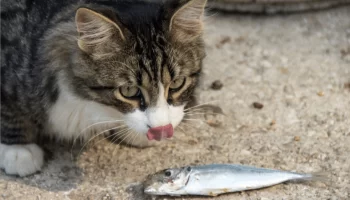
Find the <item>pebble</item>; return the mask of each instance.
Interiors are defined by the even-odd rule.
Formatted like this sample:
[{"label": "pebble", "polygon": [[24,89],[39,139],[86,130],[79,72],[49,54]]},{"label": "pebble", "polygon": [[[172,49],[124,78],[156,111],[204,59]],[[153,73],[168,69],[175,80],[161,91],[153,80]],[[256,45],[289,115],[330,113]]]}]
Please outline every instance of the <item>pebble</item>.
[{"label": "pebble", "polygon": [[322,91],[320,91],[316,94],[321,97],[322,96],[324,96],[324,92]]},{"label": "pebble", "polygon": [[294,141],[300,141],[300,136],[295,136],[294,139]]},{"label": "pebble", "polygon": [[263,104],[258,102],[254,102],[253,105],[254,108],[259,109],[261,109],[265,106]]},{"label": "pebble", "polygon": [[217,127],[221,126],[221,122],[217,120],[208,120],[206,121],[208,125],[213,127]]},{"label": "pebble", "polygon": [[215,90],[219,90],[223,87],[223,83],[219,80],[214,81],[211,85],[211,89]]},{"label": "pebble", "polygon": [[274,126],[276,124],[276,120],[273,120],[270,122],[270,126]]},{"label": "pebble", "polygon": [[283,74],[288,74],[289,72],[288,68],[282,67],[280,67],[280,72]]},{"label": "pebble", "polygon": [[344,84],[344,88],[350,90],[350,82]]}]

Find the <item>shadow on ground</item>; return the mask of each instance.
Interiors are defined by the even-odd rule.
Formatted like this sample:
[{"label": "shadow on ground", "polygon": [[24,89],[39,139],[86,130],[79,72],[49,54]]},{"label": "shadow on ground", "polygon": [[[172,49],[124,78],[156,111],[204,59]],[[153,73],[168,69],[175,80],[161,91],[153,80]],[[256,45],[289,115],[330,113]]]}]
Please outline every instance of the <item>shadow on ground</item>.
[{"label": "shadow on ground", "polygon": [[6,175],[4,171],[0,170],[0,179],[10,182],[16,182],[21,184],[25,184],[32,187],[36,187],[48,191],[56,192],[61,191],[68,191],[73,189],[77,187],[82,181],[83,173],[81,169],[76,165],[76,161],[77,155],[80,149],[79,145],[74,147],[71,152],[68,144],[50,142],[44,145],[45,155],[45,163],[42,171],[38,173],[26,177],[10,176]]}]

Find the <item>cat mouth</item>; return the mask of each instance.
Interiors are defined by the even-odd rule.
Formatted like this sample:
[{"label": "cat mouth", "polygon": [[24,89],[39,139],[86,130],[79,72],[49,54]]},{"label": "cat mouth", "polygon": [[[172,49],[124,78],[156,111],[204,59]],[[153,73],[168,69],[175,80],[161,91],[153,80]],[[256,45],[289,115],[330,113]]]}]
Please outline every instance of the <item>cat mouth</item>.
[{"label": "cat mouth", "polygon": [[173,136],[174,130],[172,124],[167,124],[169,125],[154,127],[149,129],[147,133],[147,136],[148,140],[154,140],[159,141],[165,138],[171,138]]}]

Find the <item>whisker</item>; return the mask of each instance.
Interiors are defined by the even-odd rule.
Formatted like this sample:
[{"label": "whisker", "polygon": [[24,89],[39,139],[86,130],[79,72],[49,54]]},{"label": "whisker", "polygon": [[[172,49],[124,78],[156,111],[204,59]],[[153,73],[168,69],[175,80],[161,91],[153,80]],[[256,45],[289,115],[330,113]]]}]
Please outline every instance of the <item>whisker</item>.
[{"label": "whisker", "polygon": [[197,111],[205,111],[205,108],[193,108],[195,109],[191,109],[184,112],[185,113],[187,113]]},{"label": "whisker", "polygon": [[109,145],[114,144],[116,144],[113,142],[115,142],[130,130],[132,129],[130,128],[125,128],[127,129],[122,129],[124,130],[117,133],[118,134],[113,134],[114,136],[111,140],[111,144]]},{"label": "whisker", "polygon": [[201,115],[208,114],[210,113],[200,112],[187,112],[189,113],[185,113],[185,115]]},{"label": "whisker", "polygon": [[[112,145],[113,144],[117,146],[119,145],[115,143],[116,141],[124,136],[131,130],[131,128],[127,128],[117,134],[114,134],[114,136],[111,140],[111,142],[108,146]],[[113,151],[114,153],[114,150]]]},{"label": "whisker", "polygon": [[109,121],[104,121],[95,123],[90,125],[85,128],[77,135],[73,141],[72,148],[73,148],[74,144],[75,146],[76,141],[81,135],[83,133],[90,128],[96,125],[101,124],[108,123],[117,122],[121,122],[125,120],[111,120]]},{"label": "whisker", "polygon": [[[208,112],[212,112],[219,113],[224,115],[224,113],[218,112],[213,111],[215,110],[206,109],[205,107],[203,108],[199,107],[199,108],[192,109],[187,111],[188,112],[184,112],[184,113],[188,113],[196,111]],[[201,106],[205,106],[207,105],[203,105]]]},{"label": "whisker", "polygon": [[177,126],[183,133],[186,133],[185,130],[180,126],[184,124],[180,124]]},{"label": "whisker", "polygon": [[112,136],[114,137],[110,140],[110,144],[108,146],[112,145],[112,143],[113,145],[115,141],[122,136],[123,133],[127,131],[127,127],[126,129],[123,129],[123,131],[118,133],[119,134],[112,134],[109,136],[108,137],[108,138]]},{"label": "whisker", "polygon": [[93,144],[95,145],[102,141],[107,139],[113,136],[114,136],[112,139],[112,140],[117,136],[122,133],[126,131],[125,130],[129,129],[127,128],[123,128],[125,129],[122,129],[119,131],[112,134],[108,136],[103,138],[103,139],[100,140]]},{"label": "whisker", "polygon": [[203,126],[201,125],[208,123],[204,120],[198,119],[192,119],[194,118],[189,119],[185,119],[184,117],[183,122],[184,124],[189,125],[193,125],[189,127],[191,127],[195,129],[199,128],[197,127],[196,126],[196,125]]},{"label": "whisker", "polygon": [[125,132],[125,137],[117,144],[119,145],[127,138],[131,136],[132,136],[132,132],[129,130],[126,134]]},{"label": "whisker", "polygon": [[140,133],[139,132],[135,132],[135,133],[131,140],[130,141],[132,142],[128,142],[128,145],[131,147],[133,143],[136,139]]},{"label": "whisker", "polygon": [[133,132],[130,134],[134,135],[130,137],[132,138],[128,140],[127,145],[130,147],[132,147],[133,142],[134,142],[140,133],[137,132]]},{"label": "whisker", "polygon": [[201,104],[188,108],[184,110],[184,112],[188,110],[189,110],[200,107],[201,106],[211,104],[211,103],[219,101],[220,100],[215,100],[211,101]]},{"label": "whisker", "polygon": [[221,108],[213,106],[207,105],[201,105],[204,107],[201,107],[189,110],[183,113],[186,114],[196,113],[211,114],[215,114],[219,115],[226,116],[221,109]]},{"label": "whisker", "polygon": [[126,125],[123,125],[109,129],[103,131],[94,136],[87,141],[82,147],[79,152],[79,154],[80,154],[83,148],[92,140],[98,136],[108,131],[120,128],[121,127],[128,126]]},{"label": "whisker", "polygon": [[[184,123],[181,123],[181,125],[186,126],[192,129],[196,129],[199,127],[194,127],[196,126],[189,124],[191,123],[186,122],[182,122]],[[201,126],[201,125],[202,124],[198,125]]]},{"label": "whisker", "polygon": [[124,135],[124,138],[117,144],[112,153],[112,155],[113,155],[118,145],[119,145],[127,138],[131,135],[133,135],[131,133],[133,132],[129,131],[132,129],[129,129],[128,132],[127,131]]},{"label": "whisker", "polygon": [[206,122],[204,120],[198,119],[185,119],[185,118],[182,120],[191,121],[195,121]]},{"label": "whisker", "polygon": [[71,159],[73,160],[73,148],[76,143],[76,141],[82,134],[83,133],[90,128],[96,125],[101,124],[108,123],[117,122],[121,122],[125,120],[111,120],[109,121],[104,121],[95,123],[90,125],[85,128],[74,138],[70,151],[71,155]]},{"label": "whisker", "polygon": [[200,113],[201,112],[196,113],[192,113],[188,112],[190,113],[185,113],[186,116],[197,115],[221,115],[225,116],[221,113],[217,113],[213,112],[203,113],[204,112]]},{"label": "whisker", "polygon": [[125,120],[111,120],[109,121],[104,121],[95,123],[88,126],[81,131],[82,132],[83,132],[92,127],[99,124],[109,123],[116,122],[121,122]]}]

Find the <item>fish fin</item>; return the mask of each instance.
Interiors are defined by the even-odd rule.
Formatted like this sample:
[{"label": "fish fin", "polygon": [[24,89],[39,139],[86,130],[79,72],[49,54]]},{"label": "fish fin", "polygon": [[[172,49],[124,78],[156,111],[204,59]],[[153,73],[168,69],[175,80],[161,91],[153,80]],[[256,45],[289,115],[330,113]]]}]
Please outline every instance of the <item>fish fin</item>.
[{"label": "fish fin", "polygon": [[325,172],[314,172],[316,173],[311,173],[311,177],[310,180],[313,181],[328,182],[330,181],[329,176],[328,178],[329,174]]}]

